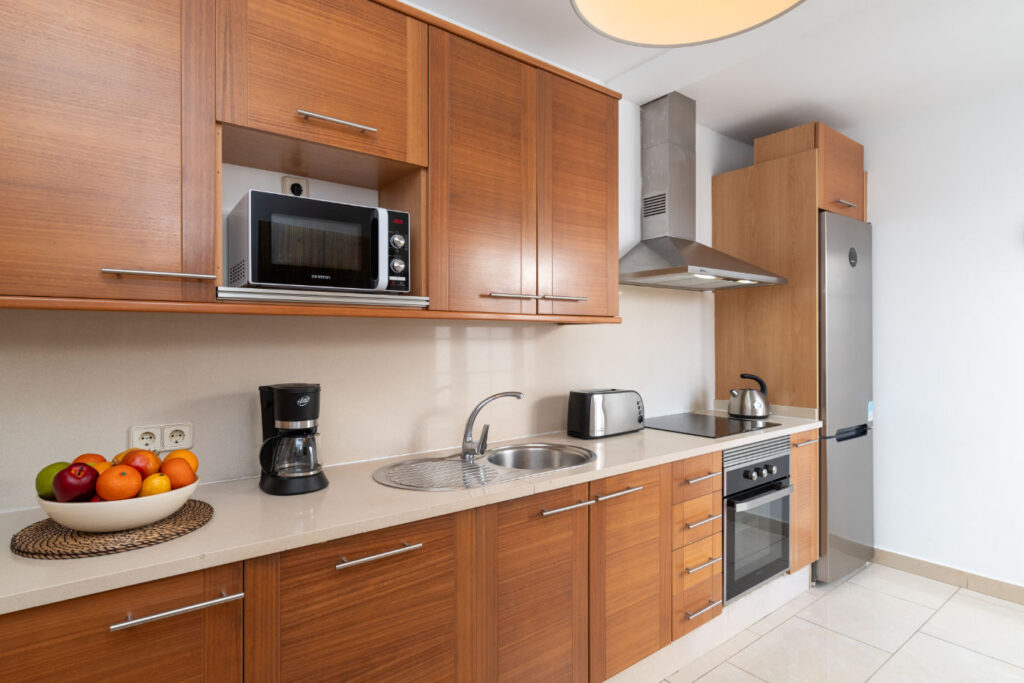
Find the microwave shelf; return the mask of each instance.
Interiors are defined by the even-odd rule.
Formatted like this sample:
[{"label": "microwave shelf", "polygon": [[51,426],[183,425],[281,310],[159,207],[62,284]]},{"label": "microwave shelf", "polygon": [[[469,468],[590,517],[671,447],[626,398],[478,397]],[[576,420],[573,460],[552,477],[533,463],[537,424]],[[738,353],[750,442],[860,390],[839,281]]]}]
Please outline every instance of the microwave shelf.
[{"label": "microwave shelf", "polygon": [[370,294],[355,292],[302,290],[274,288],[226,287],[217,287],[217,299],[223,301],[240,301],[251,302],[258,301],[283,303],[323,304],[353,306],[378,306],[426,309],[430,302],[429,297],[413,296],[405,294]]}]

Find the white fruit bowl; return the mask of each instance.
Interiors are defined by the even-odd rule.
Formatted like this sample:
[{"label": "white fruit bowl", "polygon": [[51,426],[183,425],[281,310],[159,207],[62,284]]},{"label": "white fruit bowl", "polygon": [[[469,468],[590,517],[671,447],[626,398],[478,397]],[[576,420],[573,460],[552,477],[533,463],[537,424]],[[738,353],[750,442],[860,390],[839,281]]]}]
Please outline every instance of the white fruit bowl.
[{"label": "white fruit bowl", "polygon": [[47,515],[56,522],[70,529],[87,532],[111,532],[137,528],[163,519],[174,513],[184,505],[199,484],[197,479],[192,484],[160,494],[115,501],[81,502],[54,502],[37,497],[38,504]]}]

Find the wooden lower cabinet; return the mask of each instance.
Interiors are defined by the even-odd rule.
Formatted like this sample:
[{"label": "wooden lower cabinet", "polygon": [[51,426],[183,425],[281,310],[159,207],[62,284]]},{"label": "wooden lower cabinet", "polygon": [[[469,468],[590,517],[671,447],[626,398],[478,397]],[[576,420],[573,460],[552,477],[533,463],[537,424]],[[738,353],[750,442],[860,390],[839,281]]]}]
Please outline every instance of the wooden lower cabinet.
[{"label": "wooden lower cabinet", "polygon": [[590,484],[591,499],[598,501],[590,507],[590,681],[603,681],[670,643],[672,592],[670,569],[671,547],[671,465],[664,465],[596,481]]},{"label": "wooden lower cabinet", "polygon": [[244,598],[114,631],[109,627],[125,621],[127,614],[138,619],[242,592],[242,564],[236,563],[20,611],[0,616],[0,681],[65,681],[69,680],[170,682],[199,681],[242,681],[242,631]]},{"label": "wooden lower cabinet", "polygon": [[246,588],[251,599],[245,613],[246,640],[245,665],[246,680],[271,681],[373,681],[392,680],[447,681],[457,679],[457,617],[458,609],[456,536],[471,519],[472,511],[434,518],[246,561]]},{"label": "wooden lower cabinet", "polygon": [[819,478],[818,429],[795,434],[790,437],[791,449],[791,481],[794,490],[791,496],[790,571],[792,573],[809,565],[819,558]]}]

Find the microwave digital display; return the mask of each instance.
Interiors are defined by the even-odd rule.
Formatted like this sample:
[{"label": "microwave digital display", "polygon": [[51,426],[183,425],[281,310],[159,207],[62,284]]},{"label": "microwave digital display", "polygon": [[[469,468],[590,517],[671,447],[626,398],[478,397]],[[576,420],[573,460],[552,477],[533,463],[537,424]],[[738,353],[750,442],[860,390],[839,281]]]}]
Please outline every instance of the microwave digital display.
[{"label": "microwave digital display", "polygon": [[361,271],[364,266],[364,255],[370,251],[368,232],[361,224],[275,213],[270,215],[270,262],[277,266],[289,266],[348,271]]}]

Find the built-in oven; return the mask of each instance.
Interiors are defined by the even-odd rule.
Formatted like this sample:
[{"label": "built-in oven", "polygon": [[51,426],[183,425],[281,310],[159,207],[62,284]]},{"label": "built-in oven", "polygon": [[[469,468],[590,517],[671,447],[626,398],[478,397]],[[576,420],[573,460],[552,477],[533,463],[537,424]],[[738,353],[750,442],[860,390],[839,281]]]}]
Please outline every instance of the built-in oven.
[{"label": "built-in oven", "polygon": [[790,498],[793,488],[790,482],[790,442],[788,436],[723,451],[723,490],[726,521],[724,527],[724,597],[726,603],[759,586],[764,582],[788,571],[790,552]]}]

